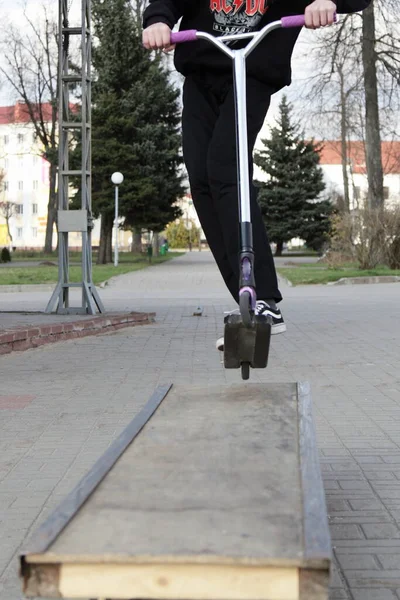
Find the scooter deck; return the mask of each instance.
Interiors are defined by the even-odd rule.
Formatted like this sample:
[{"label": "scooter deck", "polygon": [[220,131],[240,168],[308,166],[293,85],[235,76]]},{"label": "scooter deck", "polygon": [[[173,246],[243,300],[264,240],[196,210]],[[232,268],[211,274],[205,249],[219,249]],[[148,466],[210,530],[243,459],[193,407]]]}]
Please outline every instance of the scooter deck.
[{"label": "scooter deck", "polygon": [[247,363],[253,368],[265,368],[268,362],[272,322],[271,318],[263,315],[254,315],[252,327],[246,327],[243,323],[242,318],[240,314],[229,314],[224,319],[225,326],[224,331],[224,367],[228,369],[238,369],[243,363]]}]

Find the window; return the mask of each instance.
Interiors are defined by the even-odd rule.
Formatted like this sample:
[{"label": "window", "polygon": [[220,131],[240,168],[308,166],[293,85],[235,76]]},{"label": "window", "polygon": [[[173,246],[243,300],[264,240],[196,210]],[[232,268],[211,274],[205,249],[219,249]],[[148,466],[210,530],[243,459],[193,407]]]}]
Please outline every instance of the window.
[{"label": "window", "polygon": [[21,204],[16,204],[15,207],[16,214],[22,215],[23,213],[23,205]]},{"label": "window", "polygon": [[24,136],[25,138],[24,134],[19,133],[17,136],[17,140],[20,144],[24,142]]},{"label": "window", "polygon": [[32,213],[33,215],[37,215],[38,213],[38,205],[37,203],[33,203],[32,206]]},{"label": "window", "polygon": [[4,181],[3,183],[3,187],[4,191],[8,191],[9,187],[9,183],[8,181]]},{"label": "window", "polygon": [[384,186],[383,189],[383,196],[384,200],[388,200],[389,198],[389,191],[390,191],[388,186]]},{"label": "window", "polygon": [[23,229],[22,227],[18,227],[17,230],[17,236],[18,238],[22,238],[23,234]]},{"label": "window", "polygon": [[21,170],[24,166],[24,161],[22,156],[19,156],[18,161],[18,165]]},{"label": "window", "polygon": [[23,181],[20,180],[18,183],[18,190],[21,190],[19,191],[23,190]]},{"label": "window", "polygon": [[4,135],[3,142],[4,140],[4,145],[7,145],[9,142],[9,137],[8,135]]},{"label": "window", "polygon": [[37,165],[38,161],[38,156],[34,155],[33,158],[33,165]]},{"label": "window", "polygon": [[32,237],[35,238],[37,237],[38,229],[36,227],[32,227]]},{"label": "window", "polygon": [[33,190],[38,190],[38,180],[34,180],[33,183]]},{"label": "window", "polygon": [[354,195],[354,199],[356,200],[360,200],[361,194],[361,190],[359,186],[354,186],[353,191]]},{"label": "window", "polygon": [[6,169],[9,167],[9,160],[7,157],[4,162],[4,165]]}]

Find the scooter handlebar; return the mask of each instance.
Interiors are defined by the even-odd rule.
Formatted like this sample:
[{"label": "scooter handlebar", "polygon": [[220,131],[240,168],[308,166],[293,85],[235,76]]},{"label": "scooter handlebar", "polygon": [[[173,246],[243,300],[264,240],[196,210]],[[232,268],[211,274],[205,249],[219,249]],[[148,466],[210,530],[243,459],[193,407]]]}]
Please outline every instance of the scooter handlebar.
[{"label": "scooter handlebar", "polygon": [[[275,23],[279,25],[283,28],[292,28],[301,27],[305,26],[305,14],[283,17]],[[187,42],[196,40],[198,32],[197,30],[182,30],[184,31],[175,32],[171,33],[171,44],[175,44]],[[240,34],[236,37],[239,39],[242,37],[255,37],[261,32],[254,32],[254,33],[241,36]],[[337,15],[335,14],[334,22],[337,22]],[[223,42],[223,36],[220,38],[215,39],[221,39]],[[232,36],[226,36],[229,38]]]}]

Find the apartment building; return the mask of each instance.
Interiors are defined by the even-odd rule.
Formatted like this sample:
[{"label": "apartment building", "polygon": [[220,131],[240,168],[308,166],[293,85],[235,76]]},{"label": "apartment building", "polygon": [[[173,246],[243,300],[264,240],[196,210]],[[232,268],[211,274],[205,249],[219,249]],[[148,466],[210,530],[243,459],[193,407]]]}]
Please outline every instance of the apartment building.
[{"label": "apartment building", "polygon": [[[0,248],[4,246],[11,246],[17,249],[42,249],[44,245],[47,220],[47,209],[49,198],[49,164],[43,156],[43,148],[41,142],[36,137],[33,125],[30,121],[26,105],[21,101],[12,106],[0,107],[0,172],[1,176],[0,195]],[[1,209],[1,203],[5,201],[13,204],[13,211],[9,221],[10,231],[12,238],[12,243],[8,235],[5,215]],[[70,248],[75,249],[81,248],[81,233],[71,233],[69,238]],[[50,122],[52,114],[50,103],[46,103],[41,106],[44,119]],[[96,221],[92,236],[93,245],[99,245],[100,223]],[[120,245],[124,245],[127,234],[123,231],[119,231]],[[53,248],[57,243],[57,234],[54,226],[53,237]]]},{"label": "apartment building", "polygon": [[[22,102],[18,102],[14,105],[0,107],[0,248],[11,246],[17,249],[42,249],[44,245],[47,220],[47,210],[49,195],[49,164],[43,157],[42,145],[35,135],[34,128],[30,121],[26,105]],[[118,232],[118,242],[120,250],[129,250],[132,242],[132,233],[121,229]],[[4,200],[13,204],[13,213],[9,221],[12,244],[8,236],[6,219],[2,213],[1,204]],[[81,233],[69,233],[69,248],[78,250],[81,246]],[[92,247],[99,246],[100,237],[100,219],[95,221],[92,233]],[[51,118],[51,105],[46,103],[41,106],[44,118],[50,122]],[[53,248],[57,242],[56,228],[54,226],[53,239]],[[110,194],[115,195],[110,181]],[[123,194],[122,186],[119,195]],[[115,239],[113,232],[113,245]]]},{"label": "apartment building", "polygon": [[[7,201],[13,204],[13,214],[10,219],[10,230],[12,237],[12,246],[19,248],[42,247],[44,238],[47,219],[47,209],[49,185],[48,181],[49,169],[48,163],[42,156],[41,146],[34,133],[34,129],[29,120],[25,105],[17,102],[14,106],[0,107],[0,170],[2,181],[0,188],[0,202]],[[6,223],[4,216],[0,209],[0,246],[9,245]],[[50,106],[45,106],[45,115],[50,116]]]}]

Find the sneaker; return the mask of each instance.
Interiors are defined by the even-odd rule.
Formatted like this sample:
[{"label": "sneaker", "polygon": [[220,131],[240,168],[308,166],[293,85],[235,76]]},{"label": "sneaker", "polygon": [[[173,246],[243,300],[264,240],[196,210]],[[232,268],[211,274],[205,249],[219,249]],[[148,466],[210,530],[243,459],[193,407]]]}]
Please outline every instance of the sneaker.
[{"label": "sneaker", "polygon": [[263,301],[257,301],[256,308],[256,314],[259,315],[271,316],[272,318],[271,335],[273,335],[285,332],[287,328],[279,308],[272,308],[267,302]]},{"label": "sneaker", "polygon": [[216,349],[222,352],[223,350],[224,352],[224,338],[223,336],[219,338],[218,339],[216,343]]}]

